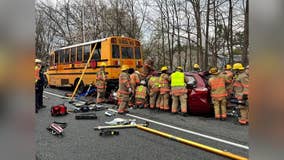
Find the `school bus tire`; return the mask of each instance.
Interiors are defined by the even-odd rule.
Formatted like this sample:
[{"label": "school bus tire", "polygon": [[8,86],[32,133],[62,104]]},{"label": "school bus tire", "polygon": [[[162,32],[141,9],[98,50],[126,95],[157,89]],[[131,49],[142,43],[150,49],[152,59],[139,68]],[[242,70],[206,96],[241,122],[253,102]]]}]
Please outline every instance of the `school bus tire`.
[{"label": "school bus tire", "polygon": [[[84,92],[85,86],[83,81],[82,80],[77,90],[77,93],[80,94]],[[79,78],[77,78],[74,83],[73,88],[74,89],[75,89],[79,80]]]}]

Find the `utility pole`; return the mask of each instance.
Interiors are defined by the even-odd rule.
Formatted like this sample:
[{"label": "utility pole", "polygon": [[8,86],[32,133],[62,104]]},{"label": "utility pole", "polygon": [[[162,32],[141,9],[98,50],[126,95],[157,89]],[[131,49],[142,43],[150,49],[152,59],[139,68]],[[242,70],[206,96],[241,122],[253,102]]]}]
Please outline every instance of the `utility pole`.
[{"label": "utility pole", "polygon": [[83,35],[82,34],[83,40],[83,44],[85,41],[85,0],[82,0],[82,31],[83,29],[82,33]]}]

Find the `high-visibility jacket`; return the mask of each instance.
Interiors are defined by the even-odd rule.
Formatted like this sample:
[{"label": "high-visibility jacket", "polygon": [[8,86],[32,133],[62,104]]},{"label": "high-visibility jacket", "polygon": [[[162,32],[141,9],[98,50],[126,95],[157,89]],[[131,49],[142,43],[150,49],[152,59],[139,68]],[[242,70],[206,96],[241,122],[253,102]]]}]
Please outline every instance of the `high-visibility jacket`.
[{"label": "high-visibility jacket", "polygon": [[171,76],[171,87],[182,87],[186,86],[185,81],[185,76],[183,72],[178,71],[174,72]]},{"label": "high-visibility jacket", "polygon": [[169,92],[170,90],[169,83],[170,79],[168,74],[164,73],[162,73],[159,79],[160,94],[164,94]]},{"label": "high-visibility jacket", "polygon": [[129,74],[125,72],[121,72],[120,76],[119,77],[119,86],[118,93],[120,94],[124,94],[128,95],[132,92],[128,91],[131,89],[130,82],[130,78]]},{"label": "high-visibility jacket", "polygon": [[244,94],[250,95],[249,94],[249,77],[247,73],[243,72],[238,75],[238,76],[235,80],[233,86],[233,90],[235,94],[235,97],[239,99],[240,100],[241,100]]},{"label": "high-visibility jacket", "polygon": [[144,99],[146,98],[147,92],[147,88],[145,86],[141,85],[137,87],[135,92],[136,92],[135,96],[136,100],[137,98]]},{"label": "high-visibility jacket", "polygon": [[106,76],[105,71],[99,71],[96,76],[96,87],[99,89],[105,89],[106,87]]},{"label": "high-visibility jacket", "polygon": [[39,79],[40,81],[40,67],[36,66],[35,66],[35,70],[34,74],[35,80],[35,82],[36,84]]},{"label": "high-visibility jacket", "polygon": [[211,88],[211,97],[214,99],[221,99],[227,96],[227,93],[225,85],[225,77],[221,74],[216,74],[218,75],[214,75],[209,79],[208,83]]},{"label": "high-visibility jacket", "polygon": [[148,85],[150,92],[158,92],[159,90],[159,77],[152,76],[149,80],[148,83]]}]

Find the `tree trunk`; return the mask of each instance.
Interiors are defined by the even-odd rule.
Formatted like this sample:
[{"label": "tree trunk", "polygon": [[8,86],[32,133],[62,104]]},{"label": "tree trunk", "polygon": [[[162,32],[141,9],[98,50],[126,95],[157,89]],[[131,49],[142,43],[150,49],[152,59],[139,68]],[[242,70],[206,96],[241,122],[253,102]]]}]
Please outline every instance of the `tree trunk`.
[{"label": "tree trunk", "polygon": [[244,29],[244,42],[243,46],[244,46],[243,48],[242,61],[244,65],[248,65],[248,54],[249,38],[249,0],[246,0],[245,16]]},{"label": "tree trunk", "polygon": [[233,47],[233,30],[232,25],[233,17],[233,13],[232,0],[229,0],[229,12],[228,27],[228,46],[230,58],[229,61],[232,65],[234,62]]},{"label": "tree trunk", "polygon": [[[207,69],[208,65],[208,53],[209,37],[209,24],[210,8],[210,2],[211,4],[210,0],[207,0],[207,7],[206,22],[206,38],[205,36],[206,40],[205,46],[204,65],[205,69]],[[215,1],[214,2],[215,4]],[[215,10],[215,7],[214,8]]]}]

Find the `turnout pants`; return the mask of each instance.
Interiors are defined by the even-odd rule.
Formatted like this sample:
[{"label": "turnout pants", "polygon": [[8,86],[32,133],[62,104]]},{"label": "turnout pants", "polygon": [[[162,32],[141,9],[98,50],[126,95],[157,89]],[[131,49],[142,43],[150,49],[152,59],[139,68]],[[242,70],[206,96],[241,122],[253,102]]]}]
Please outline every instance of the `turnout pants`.
[{"label": "turnout pants", "polygon": [[156,107],[159,108],[159,105],[160,99],[158,95],[159,95],[159,92],[153,92],[151,93],[150,94],[150,108],[153,109]]},{"label": "turnout pants", "polygon": [[130,95],[125,94],[121,94],[119,95],[120,101],[120,102],[118,110],[119,113],[123,113],[123,112],[127,111],[128,104],[130,99],[129,96]]},{"label": "turnout pants", "polygon": [[169,110],[170,109],[169,106],[169,93],[164,93],[166,94],[160,94],[160,109],[163,110]]},{"label": "turnout pants", "polygon": [[226,107],[227,104],[226,97],[221,98],[223,99],[214,99],[212,100],[214,105],[214,111],[216,120],[217,119],[223,118],[227,118],[227,114]]},{"label": "turnout pants", "polygon": [[187,113],[187,94],[185,93],[186,94],[178,95],[172,95],[172,100],[173,100],[171,112],[174,113],[176,113],[178,110],[178,105],[180,100],[181,106],[181,112],[183,113]]},{"label": "turnout pants", "polygon": [[240,112],[241,116],[239,119],[239,123],[242,124],[247,124],[248,122],[248,114],[249,110],[248,106],[244,106],[240,105],[238,107],[240,108]]}]

